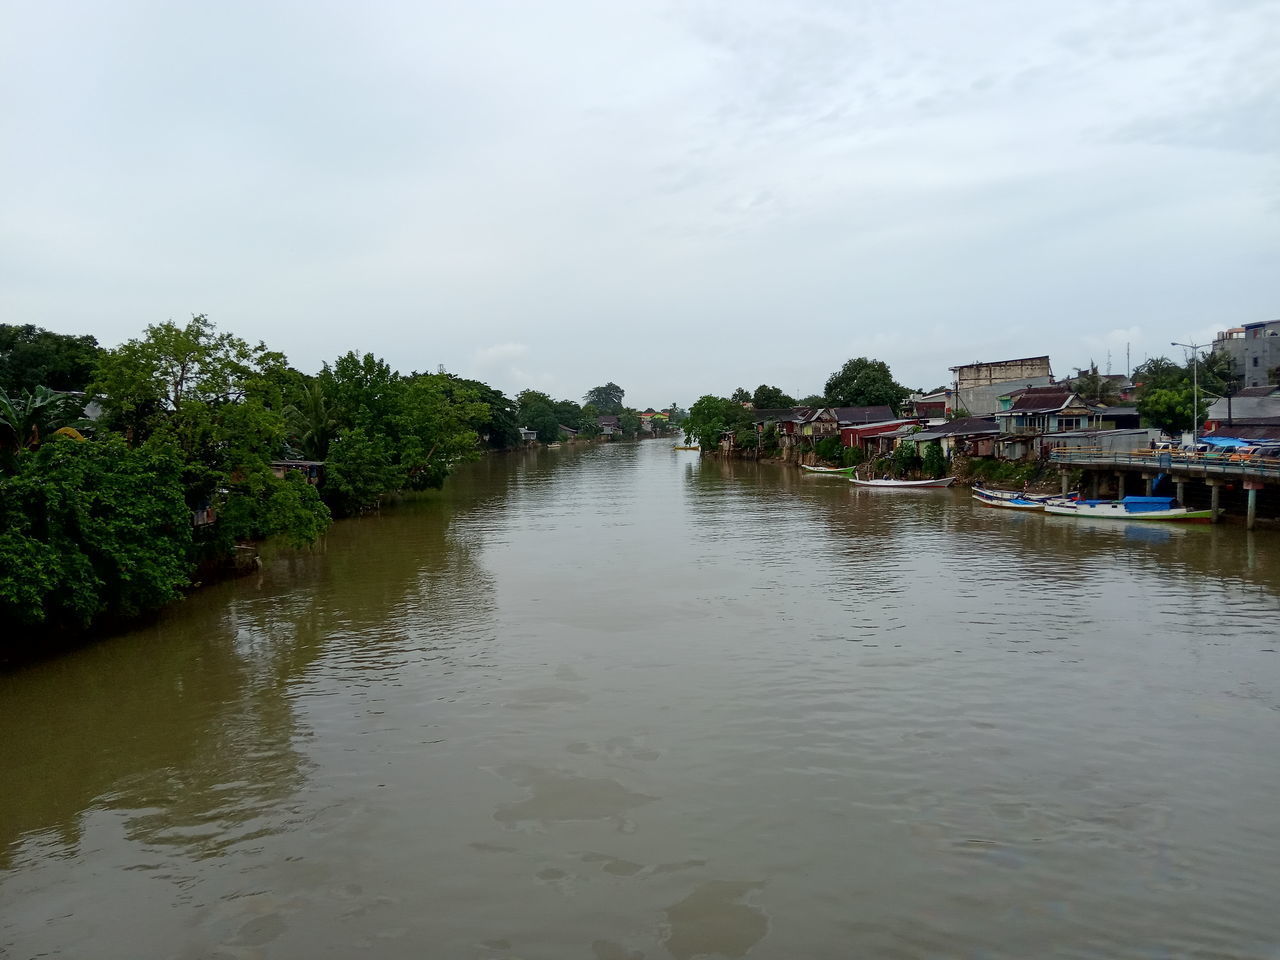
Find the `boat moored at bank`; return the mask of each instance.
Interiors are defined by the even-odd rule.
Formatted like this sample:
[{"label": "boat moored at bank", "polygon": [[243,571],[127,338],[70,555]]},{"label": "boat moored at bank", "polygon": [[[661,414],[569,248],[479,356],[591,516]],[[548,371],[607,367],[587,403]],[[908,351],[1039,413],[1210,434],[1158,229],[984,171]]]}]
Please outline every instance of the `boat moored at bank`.
[{"label": "boat moored at bank", "polygon": [[887,488],[938,488],[950,486],[954,481],[955,477],[948,477],[936,479],[918,480],[875,479],[869,480],[862,480],[856,477],[848,477],[851,483],[864,487]]},{"label": "boat moored at bank", "polygon": [[1152,521],[1206,523],[1212,522],[1214,510],[1191,510],[1179,504],[1175,498],[1161,497],[1132,496],[1117,500],[1085,500],[1071,501],[1055,500],[1044,504],[1045,513],[1072,517],[1132,521]]}]

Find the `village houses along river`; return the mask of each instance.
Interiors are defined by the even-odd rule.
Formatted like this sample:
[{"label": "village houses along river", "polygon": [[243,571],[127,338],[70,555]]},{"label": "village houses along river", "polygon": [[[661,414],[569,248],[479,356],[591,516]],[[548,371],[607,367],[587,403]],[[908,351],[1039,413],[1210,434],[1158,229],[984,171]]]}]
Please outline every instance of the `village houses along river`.
[{"label": "village houses along river", "polygon": [[583,958],[1280,957],[1280,533],[1233,528],[1155,529],[981,509],[962,491],[868,491],[782,466],[706,459],[655,440],[499,455],[459,469],[444,491],[336,525],[315,550],[269,552],[258,575],[202,589],[138,630],[0,677],[0,956],[16,958]]}]

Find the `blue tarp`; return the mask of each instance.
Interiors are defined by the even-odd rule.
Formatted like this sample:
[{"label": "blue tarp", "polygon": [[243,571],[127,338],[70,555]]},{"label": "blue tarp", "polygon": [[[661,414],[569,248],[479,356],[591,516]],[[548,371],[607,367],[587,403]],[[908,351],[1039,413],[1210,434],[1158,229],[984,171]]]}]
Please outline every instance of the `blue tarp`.
[{"label": "blue tarp", "polygon": [[1199,441],[1213,446],[1225,448],[1233,448],[1250,445],[1251,441],[1248,441],[1236,438],[1212,436],[1213,437],[1202,436]]}]

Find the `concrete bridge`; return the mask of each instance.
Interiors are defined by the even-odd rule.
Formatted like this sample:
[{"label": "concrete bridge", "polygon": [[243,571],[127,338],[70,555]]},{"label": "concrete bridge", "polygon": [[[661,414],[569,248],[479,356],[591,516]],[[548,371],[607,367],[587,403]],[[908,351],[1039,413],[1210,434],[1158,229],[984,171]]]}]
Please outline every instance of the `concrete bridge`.
[{"label": "concrete bridge", "polygon": [[1232,457],[1231,453],[1189,454],[1139,450],[1129,453],[1075,449],[1060,449],[1052,452],[1051,461],[1060,466],[1063,493],[1068,491],[1068,473],[1076,469],[1082,470],[1082,490],[1097,500],[1105,491],[1119,498],[1129,494],[1152,495],[1154,482],[1163,475],[1173,481],[1178,502],[1200,509],[1212,507],[1216,523],[1221,510],[1233,514],[1244,513],[1247,529],[1254,529],[1261,508],[1265,517],[1280,519],[1280,459]]}]

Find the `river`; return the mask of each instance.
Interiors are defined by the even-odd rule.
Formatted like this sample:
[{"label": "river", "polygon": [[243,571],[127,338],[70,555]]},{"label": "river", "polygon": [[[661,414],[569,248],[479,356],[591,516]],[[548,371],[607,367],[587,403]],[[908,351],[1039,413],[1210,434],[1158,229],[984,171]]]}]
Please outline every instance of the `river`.
[{"label": "river", "polygon": [[1237,528],[1148,528],[981,509],[962,491],[870,491],[777,465],[719,462],[650,442],[533,451],[463,466],[443,492],[336,525],[315,550],[270,554],[258,576],[201,589],[145,628],[0,676],[0,956],[7,958],[585,958],[1033,958],[1280,958],[1280,533]]}]

